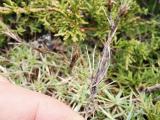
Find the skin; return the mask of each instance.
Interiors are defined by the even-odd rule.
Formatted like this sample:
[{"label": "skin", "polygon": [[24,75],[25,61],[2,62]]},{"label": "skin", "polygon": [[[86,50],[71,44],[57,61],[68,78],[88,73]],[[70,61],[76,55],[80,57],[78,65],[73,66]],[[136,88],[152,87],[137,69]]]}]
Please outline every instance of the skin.
[{"label": "skin", "polygon": [[35,92],[17,86],[12,84],[6,79],[4,77],[0,76],[0,120],[84,120],[83,118],[76,113],[74,112],[67,106],[63,103],[51,97]]}]

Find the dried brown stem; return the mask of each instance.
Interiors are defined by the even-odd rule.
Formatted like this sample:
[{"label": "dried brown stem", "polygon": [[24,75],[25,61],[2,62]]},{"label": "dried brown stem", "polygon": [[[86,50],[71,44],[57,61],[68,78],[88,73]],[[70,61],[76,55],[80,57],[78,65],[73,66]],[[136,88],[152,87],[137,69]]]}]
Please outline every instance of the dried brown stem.
[{"label": "dried brown stem", "polygon": [[77,44],[74,44],[73,47],[73,54],[71,58],[71,61],[69,67],[69,72],[72,73],[72,69],[73,69],[80,56],[80,50]]},{"label": "dried brown stem", "polygon": [[[102,55],[99,66],[98,67],[96,74],[94,76],[94,73],[92,74],[90,88],[90,98],[88,106],[90,108],[87,108],[91,110],[92,114],[94,114],[95,108],[95,97],[97,93],[98,84],[102,81],[108,70],[110,64],[111,52],[110,54],[111,48],[110,50],[110,45],[116,33],[121,16],[122,17],[127,13],[128,9],[128,5],[126,3],[125,5],[121,5],[119,10],[117,14],[117,16],[113,21],[111,14],[111,8],[108,9],[110,9],[109,11],[109,15],[108,19],[110,26],[110,31],[107,38],[106,42],[105,42]],[[90,114],[87,112],[90,110],[86,111],[86,114]],[[110,7],[112,6],[111,4]],[[110,0],[109,2],[111,2]],[[87,120],[87,117],[86,118]]]},{"label": "dried brown stem", "polygon": [[101,82],[105,75],[109,67],[110,63],[110,45],[116,33],[121,16],[122,17],[126,14],[129,8],[128,4],[123,4],[125,5],[121,5],[118,12],[117,17],[113,20],[111,15],[111,11],[109,11],[109,15],[108,20],[110,24],[110,31],[108,35],[108,37],[104,45],[102,56],[101,60],[100,61],[100,65],[99,63],[98,69],[95,75],[95,77],[92,73],[91,86],[91,91],[90,89],[91,95],[92,97],[90,98],[94,99],[95,94],[96,96],[97,91],[97,87],[100,82]]},{"label": "dried brown stem", "polygon": [[4,34],[9,37],[13,39],[17,42],[22,42],[22,40],[17,34],[12,32],[11,29],[7,28],[6,30],[2,32]]},{"label": "dried brown stem", "polygon": [[2,34],[3,34],[13,39],[18,42],[22,42],[22,40],[16,33],[11,30],[9,26],[5,25],[1,19],[0,21],[0,25],[2,28]]},{"label": "dried brown stem", "polygon": [[87,120],[88,114],[94,114],[95,110],[95,97],[97,93],[97,88],[99,83],[101,82],[105,75],[108,70],[110,64],[111,52],[110,45],[114,37],[118,27],[119,20],[120,20],[118,16],[115,20],[115,21],[110,20],[111,25],[111,29],[108,35],[108,37],[104,45],[104,46],[101,59],[97,71],[95,75],[93,73],[91,79],[90,91],[90,95],[88,107],[86,111],[86,116],[87,116],[86,118]]},{"label": "dried brown stem", "polygon": [[150,93],[157,92],[155,91],[160,91],[160,84],[156,84],[156,85],[151,86],[143,89],[141,92]]},{"label": "dried brown stem", "polygon": [[[93,76],[94,76],[93,78],[92,76],[91,83],[92,81],[91,86],[91,95],[94,96],[96,95],[97,91],[97,87],[100,82],[101,82],[105,75],[108,69],[109,68],[111,55],[110,54],[110,45],[114,37],[118,27],[118,24],[120,20],[119,16],[117,16],[115,20],[113,20],[115,21],[110,23],[112,23],[111,25],[111,29],[108,35],[108,37],[106,43],[104,45],[103,51],[99,66],[98,65],[98,69],[95,75],[96,76],[92,75]],[[94,97],[93,98],[94,100]]]}]

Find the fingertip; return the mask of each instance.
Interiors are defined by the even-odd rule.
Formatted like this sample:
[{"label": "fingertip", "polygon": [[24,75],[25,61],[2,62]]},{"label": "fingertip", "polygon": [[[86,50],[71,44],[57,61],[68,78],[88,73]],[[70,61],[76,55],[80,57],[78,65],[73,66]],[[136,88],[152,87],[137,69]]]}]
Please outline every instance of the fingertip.
[{"label": "fingertip", "polygon": [[84,120],[80,115],[72,110],[70,110],[72,109],[63,103],[53,98],[46,96],[48,97],[44,96],[41,96],[41,101],[40,101],[36,117],[37,119],[38,120],[52,120],[50,119],[57,120]]},{"label": "fingertip", "polygon": [[76,117],[71,120],[83,120],[85,119],[81,116],[77,114],[78,115],[74,116]]},{"label": "fingertip", "polygon": [[0,83],[10,83],[8,79],[1,75],[0,76]]}]

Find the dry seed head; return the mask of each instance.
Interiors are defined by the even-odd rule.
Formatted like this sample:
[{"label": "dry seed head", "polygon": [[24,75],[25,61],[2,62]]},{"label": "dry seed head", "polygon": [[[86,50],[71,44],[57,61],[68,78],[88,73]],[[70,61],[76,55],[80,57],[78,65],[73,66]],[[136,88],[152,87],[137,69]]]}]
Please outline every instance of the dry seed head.
[{"label": "dry seed head", "polygon": [[113,0],[108,0],[108,4],[107,2],[108,6],[108,10],[110,13],[113,6],[113,4],[116,2]]},{"label": "dry seed head", "polygon": [[123,16],[126,15],[129,9],[129,8],[128,4],[124,4],[120,6],[119,12],[119,16]]}]

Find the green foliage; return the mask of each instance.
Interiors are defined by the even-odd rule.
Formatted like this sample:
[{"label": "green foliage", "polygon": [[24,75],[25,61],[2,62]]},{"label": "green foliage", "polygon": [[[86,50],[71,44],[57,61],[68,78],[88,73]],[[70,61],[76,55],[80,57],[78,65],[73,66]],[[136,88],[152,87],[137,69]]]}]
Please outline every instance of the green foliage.
[{"label": "green foliage", "polygon": [[[54,0],[56,1],[48,0],[39,0],[24,2],[26,1],[20,0],[16,1],[12,0],[8,0],[3,2],[3,7],[5,8],[9,8],[8,12],[2,11],[0,12],[3,14],[4,22],[7,24],[11,25],[13,30],[17,31],[17,33],[23,37],[25,37],[26,33],[27,35],[31,35],[45,31],[50,31],[59,36],[63,36],[65,38],[63,38],[67,43],[78,42],[85,40],[88,36],[97,37],[101,40],[101,39],[105,39],[109,26],[107,18],[108,16],[107,6],[107,2],[104,0]],[[120,28],[124,26],[126,26],[127,21],[134,17],[133,15],[139,12],[134,13],[139,9],[139,8],[135,1],[134,0],[131,7],[133,7],[132,10],[131,14],[127,15]],[[117,12],[118,12],[118,8],[120,4],[122,4],[119,0],[113,7],[112,17],[113,16],[114,18]],[[56,11],[51,9],[52,8],[56,8]],[[43,10],[39,10],[42,9],[43,7]]]},{"label": "green foliage", "polygon": [[147,8],[151,15],[158,14],[160,11],[160,7],[159,9],[160,3],[158,0],[152,1],[154,0],[146,0],[148,1],[142,0],[137,0],[138,3],[140,3],[141,7]]},{"label": "green foliage", "polygon": [[[160,47],[160,43],[159,39],[153,40],[150,42],[141,42],[136,40],[132,40],[128,41],[122,39],[118,41],[115,47],[116,49],[116,53],[114,57],[115,62],[113,65],[111,73],[113,73],[113,79],[115,79],[123,84],[138,85],[141,83],[150,84],[155,84],[160,81],[158,81],[160,76],[160,71],[159,73],[160,68],[159,59],[160,59],[160,55],[156,53],[160,53],[159,49]],[[153,43],[154,40],[154,45]]]},{"label": "green foliage", "polygon": [[135,114],[136,113],[134,117],[135,118],[139,120],[146,120],[144,119],[153,120],[159,120],[160,118],[160,108],[159,108],[160,106],[159,101],[154,104],[153,103],[152,99],[153,100],[152,96],[146,96],[145,94],[141,94],[139,97],[139,105],[138,103],[134,110]]},{"label": "green foliage", "polygon": [[0,34],[0,47],[3,47],[5,43],[5,37],[4,36]]},{"label": "green foliage", "polygon": [[[110,67],[105,82],[102,82],[99,88],[99,94],[96,99],[98,106],[95,115],[91,120],[106,120],[110,119],[143,120],[146,118],[149,120],[159,120],[160,111],[159,108],[159,102],[153,104],[153,98],[147,95],[139,95],[138,93],[134,93],[131,89],[135,90],[139,86],[149,86],[160,82],[160,35],[159,31],[160,27],[159,18],[160,5],[158,1],[150,0],[132,0],[130,8],[127,14],[122,18],[112,44],[112,58]],[[90,45],[97,43],[97,48],[102,49],[102,44],[106,39],[109,29],[110,29],[108,19],[108,5],[106,0],[26,0],[2,0],[0,3],[0,47],[3,47],[8,38],[5,33],[7,27],[17,34],[23,39],[27,41],[32,39],[40,34],[51,33],[55,36],[61,36],[64,42],[69,44],[78,43],[80,47],[84,45],[85,41],[89,42]],[[5,55],[0,52],[0,72],[2,67],[6,68],[8,73],[15,82],[15,83],[27,88],[50,95],[54,94],[56,98],[60,99],[68,103],[76,111],[84,112],[84,108],[87,103],[87,98],[89,94],[88,85],[88,77],[98,64],[98,55],[101,51],[91,48],[94,46],[90,46],[87,50],[82,48],[82,54],[75,67],[73,70],[73,74],[69,72],[68,68],[70,61],[71,52],[69,51],[68,46],[65,48],[67,52],[64,56],[56,53],[48,54],[42,54],[29,47],[30,43],[21,43],[21,44],[13,47]],[[120,4],[122,4],[123,0],[117,0],[112,9],[111,15],[115,18]],[[134,100],[138,100],[139,102],[134,103]],[[157,96],[157,94],[153,94],[153,96]]]},{"label": "green foliage", "polygon": [[[23,0],[17,0],[19,1],[11,0],[7,0],[2,2],[2,6],[10,9],[8,13],[4,11],[0,11],[2,14],[3,19],[5,23],[11,25],[11,28],[15,30],[18,34],[25,38],[26,34],[32,36],[38,33],[41,33],[45,31],[51,32],[58,36],[63,36],[63,38],[67,43],[78,42],[89,39],[87,37],[97,37],[101,40],[104,40],[107,34],[106,34],[109,28],[109,24],[107,19],[108,15],[107,7],[107,2],[104,0],[53,0],[55,1],[49,0],[36,0],[32,1],[28,0],[27,2]],[[143,16],[146,16],[147,19],[152,17],[147,16],[150,14],[150,8],[144,7],[140,8],[135,0],[132,1],[130,8],[130,10],[119,26],[119,31],[118,35],[122,37],[133,39],[138,37],[138,39],[142,40],[146,39],[150,39],[150,35],[152,34],[150,27],[151,28],[156,30],[158,25],[158,18],[154,17],[150,20],[143,19]],[[116,14],[119,6],[121,3],[120,1],[117,1],[116,5],[113,5],[112,13],[113,19]],[[56,8],[56,11],[52,9],[50,8]],[[139,2],[137,3],[142,4],[140,2]],[[43,8],[43,10],[39,9]],[[160,4],[156,5],[157,6]]]}]

